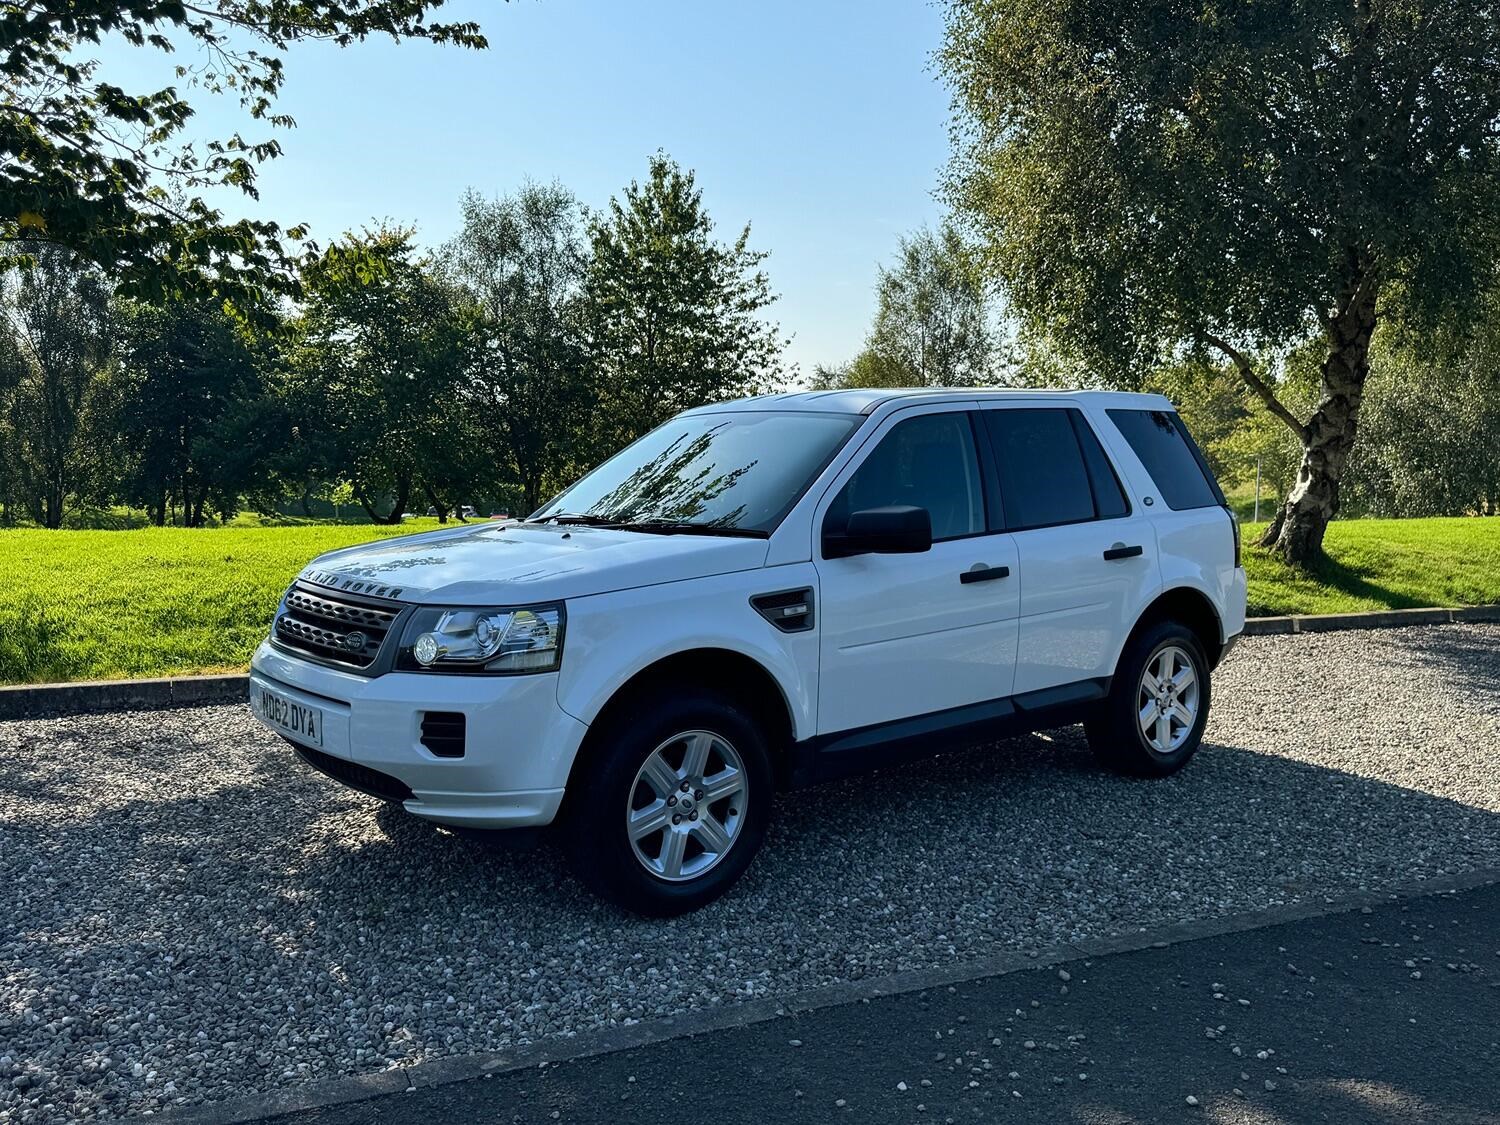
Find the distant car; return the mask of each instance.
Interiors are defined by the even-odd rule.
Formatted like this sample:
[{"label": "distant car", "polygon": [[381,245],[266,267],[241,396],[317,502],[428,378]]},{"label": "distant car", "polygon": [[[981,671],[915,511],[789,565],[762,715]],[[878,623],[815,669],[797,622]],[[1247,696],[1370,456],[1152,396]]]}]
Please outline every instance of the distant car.
[{"label": "distant car", "polygon": [[[335,551],[312,562],[289,589],[252,665],[249,696],[259,718],[329,776],[435,822],[478,829],[559,824],[557,835],[581,880],[614,903],[657,916],[709,903],[743,874],[767,832],[775,791],[882,765],[902,757],[1080,721],[1098,759],[1119,772],[1160,777],[1182,768],[1198,749],[1210,707],[1210,674],[1243,629],[1247,598],[1237,523],[1171,402],[1161,396],[1103,392],[849,390],[767,396],[682,413],[598,467],[525,521],[447,529]],[[882,813],[892,825],[907,817],[896,803]]]},{"label": "distant car", "polygon": [[467,505],[462,505],[458,511],[460,516],[465,519],[479,519],[479,513],[473,506]]},{"label": "distant car", "polygon": [[508,510],[501,509],[490,512],[489,520],[505,520],[510,518],[510,514]]},{"label": "distant car", "polygon": [[431,506],[426,510],[425,515],[430,518],[435,518],[439,514],[435,506]]}]

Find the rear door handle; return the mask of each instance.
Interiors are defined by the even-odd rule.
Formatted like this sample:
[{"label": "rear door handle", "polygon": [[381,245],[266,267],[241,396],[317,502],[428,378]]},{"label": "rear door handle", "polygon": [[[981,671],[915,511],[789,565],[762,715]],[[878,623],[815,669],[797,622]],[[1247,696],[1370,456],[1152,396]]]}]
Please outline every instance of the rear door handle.
[{"label": "rear door handle", "polygon": [[1010,571],[1008,566],[989,567],[976,564],[976,568],[960,573],[960,582],[964,584],[1002,579],[1008,576]]},{"label": "rear door handle", "polygon": [[1143,554],[1143,547],[1139,545],[1127,546],[1123,544],[1117,544],[1103,551],[1103,560],[1112,561],[1129,558],[1138,557]]}]

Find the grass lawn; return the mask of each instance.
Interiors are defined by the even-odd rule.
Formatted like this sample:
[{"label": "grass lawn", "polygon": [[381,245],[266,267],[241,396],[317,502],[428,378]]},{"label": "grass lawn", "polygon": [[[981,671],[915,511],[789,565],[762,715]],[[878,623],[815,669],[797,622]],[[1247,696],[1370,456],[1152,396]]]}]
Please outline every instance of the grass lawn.
[{"label": "grass lawn", "polygon": [[1244,526],[1244,561],[1249,581],[1249,613],[1255,615],[1339,613],[1396,608],[1500,604],[1500,518],[1433,518],[1429,519],[1335,521],[1328,529],[1324,547],[1329,559],[1312,574],[1294,570],[1254,546],[1265,524]]},{"label": "grass lawn", "polygon": [[[112,531],[0,530],[0,684],[165,675],[242,669],[266,630],[280,594],[305,563],[319,553],[357,542],[437,527],[436,520],[420,519],[395,528],[352,524]],[[1423,606],[1500,603],[1500,518],[1335,522],[1326,539],[1330,561],[1314,575],[1294,572],[1252,546],[1259,528],[1247,525],[1244,538],[1251,614],[1320,613]]]},{"label": "grass lawn", "polygon": [[25,529],[0,531],[0,683],[41,682],[242,670],[266,633],[279,598],[297,572],[315,555],[358,542],[437,527],[436,519],[416,519],[397,527],[342,524],[208,529],[156,528],[122,531]]}]

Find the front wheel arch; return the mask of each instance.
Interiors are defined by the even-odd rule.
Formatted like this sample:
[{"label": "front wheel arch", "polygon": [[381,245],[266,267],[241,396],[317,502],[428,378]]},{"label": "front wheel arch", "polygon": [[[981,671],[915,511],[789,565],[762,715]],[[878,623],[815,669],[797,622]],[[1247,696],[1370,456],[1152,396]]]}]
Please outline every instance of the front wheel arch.
[{"label": "front wheel arch", "polygon": [[642,668],[617,688],[594,717],[574,759],[567,782],[567,793],[574,792],[576,779],[598,753],[616,714],[640,700],[664,689],[677,690],[702,689],[734,698],[761,728],[771,753],[777,788],[786,787],[789,767],[789,749],[795,740],[792,710],[783,690],[770,671],[753,658],[733,650],[716,648],[696,648],[672,654]]}]

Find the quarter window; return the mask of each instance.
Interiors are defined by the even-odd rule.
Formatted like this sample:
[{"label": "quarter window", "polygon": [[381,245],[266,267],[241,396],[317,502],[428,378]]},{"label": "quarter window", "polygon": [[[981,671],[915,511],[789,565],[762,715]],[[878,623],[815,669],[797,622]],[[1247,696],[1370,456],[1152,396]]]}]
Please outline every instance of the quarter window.
[{"label": "quarter window", "polygon": [[898,423],[881,440],[841,490],[828,511],[827,527],[841,531],[854,511],[897,505],[923,507],[930,513],[934,542],[985,532],[984,501],[971,423],[966,412],[921,415]]},{"label": "quarter window", "polygon": [[[1122,515],[1128,510],[1114,475],[1085,421],[1070,409],[1016,408],[983,411],[994,451],[1008,529],[1015,531],[1080,522]],[[1096,488],[1102,490],[1098,507],[1095,501]],[[1090,456],[1086,461],[1084,450],[1087,446]]]},{"label": "quarter window", "polygon": [[1109,416],[1145,467],[1169,508],[1181,510],[1223,505],[1226,501],[1181,420],[1174,412],[1116,409],[1107,411]]}]

